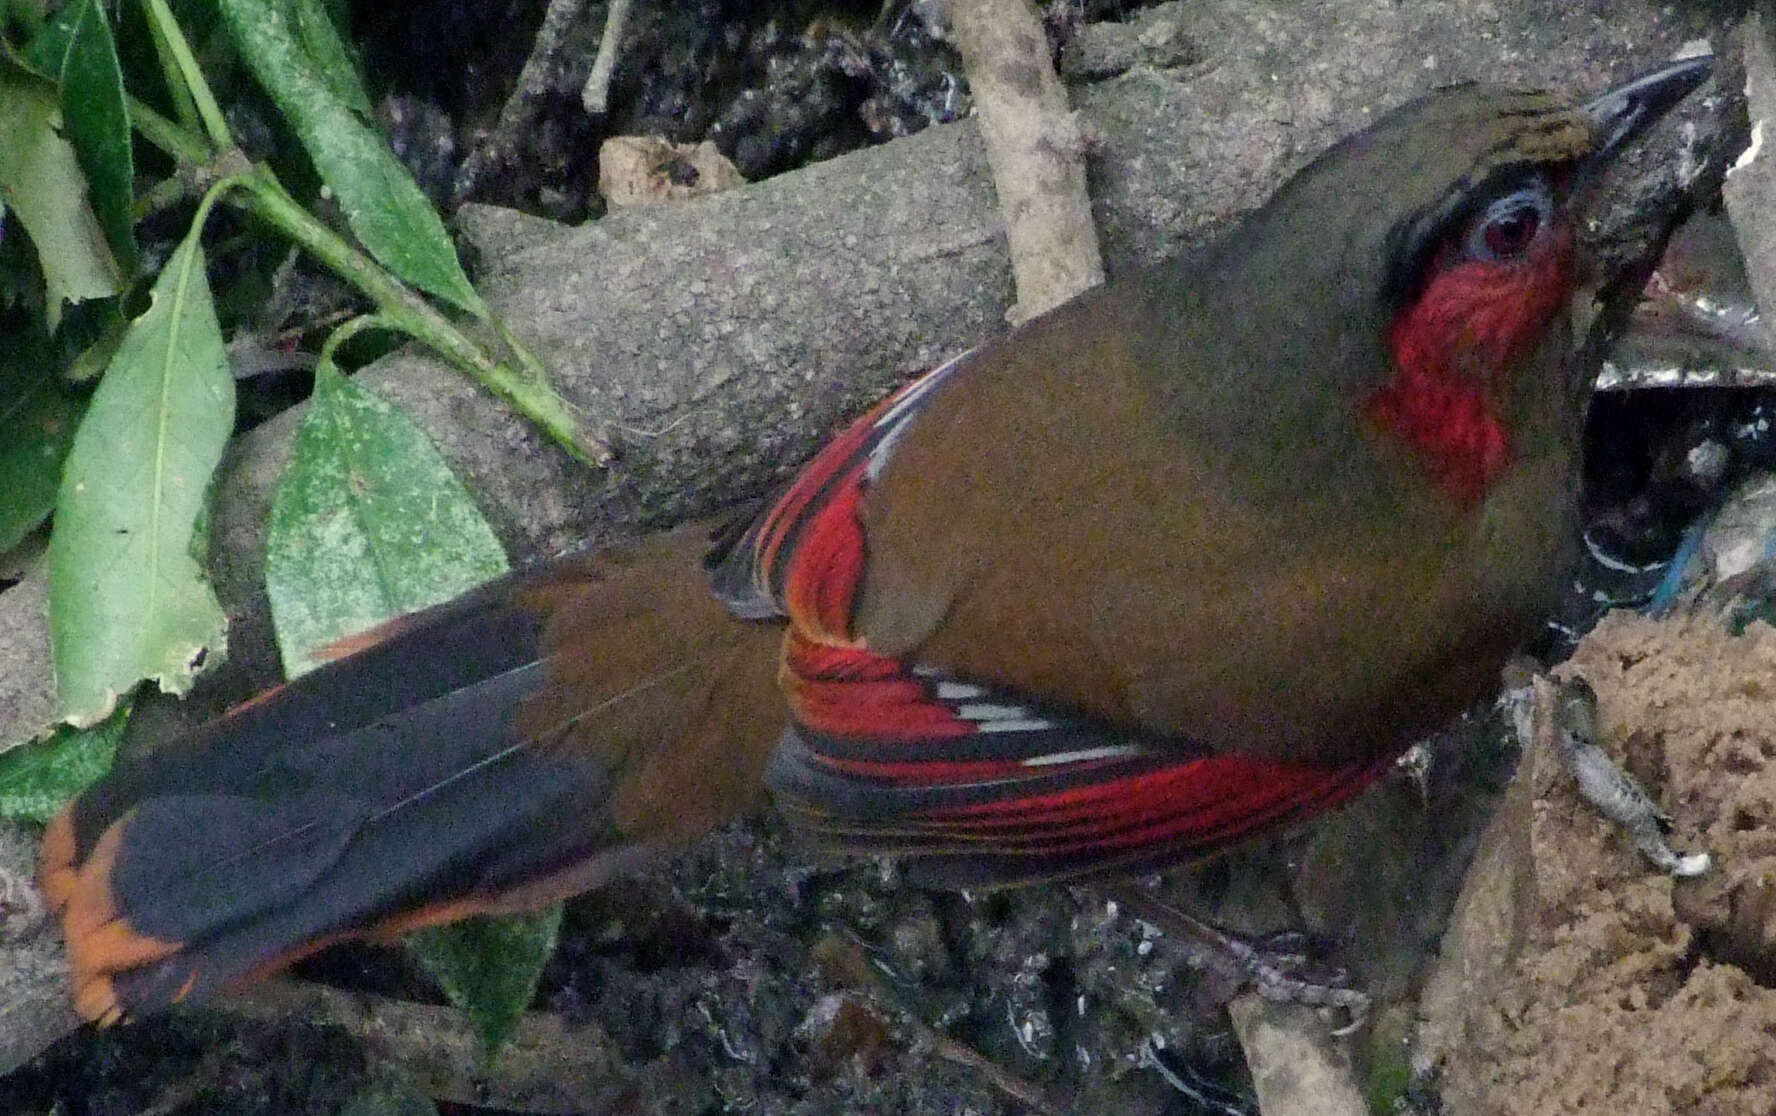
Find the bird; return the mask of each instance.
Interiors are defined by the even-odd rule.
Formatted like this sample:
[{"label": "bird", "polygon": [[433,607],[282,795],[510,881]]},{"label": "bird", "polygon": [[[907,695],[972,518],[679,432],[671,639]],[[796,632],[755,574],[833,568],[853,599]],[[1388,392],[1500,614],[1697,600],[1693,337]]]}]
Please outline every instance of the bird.
[{"label": "bird", "polygon": [[1573,360],[1569,305],[1589,266],[1576,232],[1599,176],[1625,145],[1705,79],[1708,58],[1674,62],[1579,106],[1546,92],[1479,83],[1441,88],[1395,109],[1321,153],[1211,246],[1121,276],[930,371],[842,430],[755,520],[688,526],[550,562],[330,646],[320,668],[206,723],[176,746],[129,758],[69,803],[45,830],[39,880],[66,939],[77,1010],[104,1024],[207,998],[345,938],[379,939],[472,915],[526,910],[596,887],[770,800],[818,844],[899,858],[914,882],[965,889],[1106,877],[1197,861],[1335,806],[1375,780],[1414,741],[1494,690],[1503,660],[1543,625],[1574,555],[1580,435],[1589,386]]}]

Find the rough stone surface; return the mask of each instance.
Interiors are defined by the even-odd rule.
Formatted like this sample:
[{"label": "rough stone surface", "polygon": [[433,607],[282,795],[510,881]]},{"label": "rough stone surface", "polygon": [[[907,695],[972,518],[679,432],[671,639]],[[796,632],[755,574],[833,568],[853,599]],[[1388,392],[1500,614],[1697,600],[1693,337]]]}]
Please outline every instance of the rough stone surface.
[{"label": "rough stone surface", "polygon": [[46,918],[40,897],[35,893],[35,841],[24,829],[0,826],[0,1074],[25,1061],[76,1025],[66,989],[68,970],[53,923]]}]

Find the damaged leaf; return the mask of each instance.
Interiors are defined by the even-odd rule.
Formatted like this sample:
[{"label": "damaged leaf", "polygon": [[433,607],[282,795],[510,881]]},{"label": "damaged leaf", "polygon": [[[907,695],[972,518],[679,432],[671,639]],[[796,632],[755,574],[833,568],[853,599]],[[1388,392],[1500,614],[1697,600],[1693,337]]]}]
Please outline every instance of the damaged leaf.
[{"label": "damaged leaf", "polygon": [[206,541],[199,530],[211,478],[234,422],[234,387],[205,274],[204,255],[196,226],[171,257],[151,292],[151,307],[132,323],[90,402],[64,466],[49,554],[49,611],[60,719],[82,727],[100,722],[141,679],[153,679],[167,692],[184,694],[205,660],[224,651],[225,617],[196,557]]}]

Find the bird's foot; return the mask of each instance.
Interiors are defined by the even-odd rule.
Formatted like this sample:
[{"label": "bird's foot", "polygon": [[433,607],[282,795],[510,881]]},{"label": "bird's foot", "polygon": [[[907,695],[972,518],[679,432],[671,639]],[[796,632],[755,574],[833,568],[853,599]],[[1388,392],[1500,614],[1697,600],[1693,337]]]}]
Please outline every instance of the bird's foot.
[{"label": "bird's foot", "polygon": [[1684,855],[1674,852],[1667,840],[1672,822],[1634,778],[1622,768],[1596,743],[1596,697],[1590,686],[1581,679],[1549,681],[1546,696],[1539,678],[1533,703],[1547,702],[1553,747],[1574,777],[1580,796],[1607,819],[1624,829],[1644,857],[1660,870],[1679,878],[1696,877],[1709,869],[1712,860],[1706,852]]},{"label": "bird's foot", "polygon": [[1203,922],[1204,930],[1218,938],[1217,947],[1226,951],[1257,995],[1274,1002],[1299,1003],[1345,1013],[1347,1019],[1332,1033],[1342,1035],[1353,1033],[1366,1022],[1371,1000],[1367,994],[1350,986],[1350,973],[1342,967],[1319,967],[1305,946],[1307,936],[1290,931],[1250,938]]},{"label": "bird's foot", "polygon": [[1145,894],[1131,883],[1098,887],[1099,894],[1128,914],[1167,933],[1185,953],[1192,966],[1235,980],[1267,1000],[1303,1004],[1343,1013],[1345,1020],[1333,1033],[1344,1036],[1360,1028],[1366,1020],[1371,997],[1350,985],[1350,974],[1342,968],[1321,968],[1314,957],[1310,937],[1294,930],[1264,935],[1246,935],[1219,927]]}]

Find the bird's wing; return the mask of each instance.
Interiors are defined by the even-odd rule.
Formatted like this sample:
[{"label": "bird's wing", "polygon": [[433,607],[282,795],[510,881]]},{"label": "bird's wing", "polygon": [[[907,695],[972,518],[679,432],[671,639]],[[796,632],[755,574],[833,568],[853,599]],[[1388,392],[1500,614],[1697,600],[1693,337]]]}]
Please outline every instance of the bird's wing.
[{"label": "bird's wing", "polygon": [[954,886],[992,886],[1161,865],[1213,854],[1258,831],[1318,812],[1368,783],[1382,768],[1373,760],[1322,766],[1210,753],[1185,741],[1144,737],[1002,686],[920,664],[917,651],[903,657],[880,654],[854,629],[853,612],[870,558],[860,513],[872,483],[902,437],[947,380],[964,389],[967,355],[917,381],[841,434],[727,553],[716,571],[717,592],[742,616],[784,615],[790,619],[780,676],[793,719],[766,773],[778,801],[805,828],[836,848],[903,854],[916,878]]},{"label": "bird's wing", "polygon": [[896,442],[940,387],[967,369],[973,349],[935,368],[856,420],[814,457],[779,498],[711,562],[715,592],[735,616],[747,619],[790,617],[799,628],[824,630],[833,639],[850,627],[852,600],[862,572],[862,527],[858,520],[859,501],[892,453]]},{"label": "bird's wing", "polygon": [[968,681],[859,649],[815,643],[793,632],[787,641],[782,678],[794,717],[766,772],[778,800],[800,824],[836,848],[902,854],[914,879],[945,886],[990,887],[1110,872],[1145,870],[1213,855],[1257,832],[1316,814],[1362,788],[1386,767],[1374,760],[1338,765],[1291,763],[1192,749],[1178,741],[1144,738],[993,686]]}]

